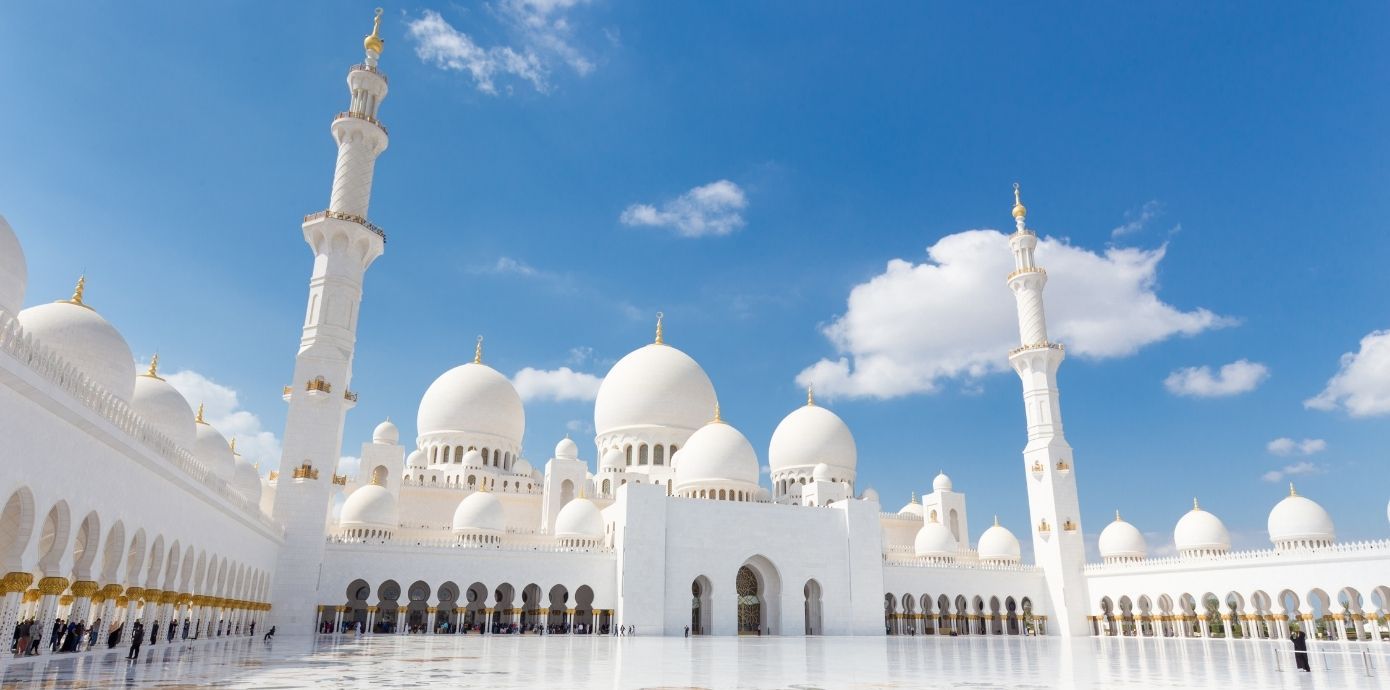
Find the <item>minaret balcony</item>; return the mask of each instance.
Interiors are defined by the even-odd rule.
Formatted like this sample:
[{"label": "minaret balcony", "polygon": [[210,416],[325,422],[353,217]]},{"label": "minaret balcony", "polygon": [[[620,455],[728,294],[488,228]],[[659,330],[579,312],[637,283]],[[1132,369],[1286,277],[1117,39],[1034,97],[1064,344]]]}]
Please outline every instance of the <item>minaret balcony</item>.
[{"label": "minaret balcony", "polygon": [[1039,350],[1049,350],[1064,351],[1065,349],[1061,343],[1056,343],[1045,341],[1024,345],[1010,351],[1010,356],[1025,352]]},{"label": "minaret balcony", "polygon": [[364,121],[374,125],[380,129],[382,133],[389,136],[389,132],[384,124],[375,118],[364,113],[349,111],[338,112],[333,122],[346,119],[354,119]]},{"label": "minaret balcony", "polygon": [[303,223],[307,224],[311,222],[323,219],[336,219],[355,223],[370,231],[380,237],[384,244],[386,240],[386,234],[383,229],[373,224],[366,219],[360,216],[328,210],[318,212],[304,216]]},{"label": "minaret balcony", "polygon": [[351,66],[349,71],[363,71],[373,73],[389,84],[389,78],[380,69],[375,66],[363,63]]},{"label": "minaret balcony", "polygon": [[1043,268],[1034,266],[1035,267],[1025,267],[1014,271],[1007,276],[1006,282],[1018,276],[1026,274],[1040,274],[1046,277],[1047,273]]}]

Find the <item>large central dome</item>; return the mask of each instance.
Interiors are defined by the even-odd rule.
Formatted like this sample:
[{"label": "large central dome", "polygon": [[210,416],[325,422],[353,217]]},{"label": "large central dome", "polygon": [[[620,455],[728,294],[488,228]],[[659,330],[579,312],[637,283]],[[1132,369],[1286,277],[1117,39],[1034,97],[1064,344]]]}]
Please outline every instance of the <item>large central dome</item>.
[{"label": "large central dome", "polygon": [[477,361],[449,369],[432,383],[422,397],[417,417],[417,433],[423,437],[431,434],[453,432],[485,434],[501,437],[519,448],[524,432],[525,414],[521,399],[510,381],[494,369]]},{"label": "large central dome", "polygon": [[668,427],[692,432],[705,424],[716,404],[715,390],[709,378],[698,363],[679,349],[655,342],[631,352],[616,363],[604,378],[597,395],[594,420],[596,433],[600,436],[629,429],[645,427]]}]

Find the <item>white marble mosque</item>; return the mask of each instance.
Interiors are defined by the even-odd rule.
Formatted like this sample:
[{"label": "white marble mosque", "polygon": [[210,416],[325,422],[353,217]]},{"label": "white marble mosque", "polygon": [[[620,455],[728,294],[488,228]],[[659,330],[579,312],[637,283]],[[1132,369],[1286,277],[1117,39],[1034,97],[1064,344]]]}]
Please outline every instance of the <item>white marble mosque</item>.
[{"label": "white marble mosque", "polygon": [[[875,490],[858,486],[856,438],[843,420],[809,394],[778,424],[767,449],[756,449],[720,409],[717,388],[694,357],[678,348],[676,320],[657,320],[652,342],[640,343],[607,372],[595,402],[593,442],[559,437],[549,457],[529,458],[522,447],[527,410],[508,378],[489,366],[481,337],[473,359],[441,373],[419,398],[414,439],[404,439],[391,421],[381,422],[363,447],[358,477],[337,472],[347,414],[356,402],[351,369],[367,269],[386,251],[386,233],[367,219],[375,162],[389,144],[381,110],[389,90],[377,28],[364,40],[364,60],[346,71],[350,103],[330,121],[337,154],[328,208],[303,217],[302,232],[313,256],[301,339],[284,397],[288,407],[280,466],[265,476],[160,375],[157,361],[137,364],[119,330],[101,315],[102,283],[79,280],[73,295],[29,295],[21,236],[0,218],[0,434],[5,439],[0,488],[0,630],[30,619],[45,627],[60,618],[109,629],[131,623],[191,624],[179,644],[214,643],[276,626],[281,637],[360,638],[364,655],[326,651],[338,666],[407,655],[491,653],[464,638],[543,633],[599,638],[623,627],[637,637],[945,636],[1001,640],[913,653],[916,665],[933,653],[988,666],[990,653],[1056,666],[1046,651],[1015,646],[1026,636],[1136,638],[1151,642],[1210,640],[1261,650],[1300,624],[1318,640],[1377,650],[1390,646],[1390,541],[1342,543],[1326,510],[1294,489],[1270,499],[1269,548],[1236,553],[1221,519],[1185,496],[1174,496],[1176,557],[1152,557],[1140,529],[1117,516],[1099,535],[1100,562],[1086,563],[1076,478],[1086,465],[1064,438],[1057,374],[1067,351],[1048,336],[1043,297],[1048,274],[1033,258],[1037,242],[1016,184],[1008,246],[1016,267],[998,286],[1016,295],[1020,345],[1005,354],[1022,383],[1026,442],[1011,486],[1031,509],[1028,524],[1007,526],[978,515],[971,531],[965,492],[943,473],[898,509],[886,509]],[[650,649],[676,655],[725,649],[713,640],[692,648],[652,641]],[[251,660],[264,654],[245,640],[207,653]],[[876,660],[910,653],[880,639],[860,641]],[[642,648],[606,647],[601,665]],[[1032,542],[1026,561],[1018,534]],[[1161,654],[1152,644],[1128,652]]]}]

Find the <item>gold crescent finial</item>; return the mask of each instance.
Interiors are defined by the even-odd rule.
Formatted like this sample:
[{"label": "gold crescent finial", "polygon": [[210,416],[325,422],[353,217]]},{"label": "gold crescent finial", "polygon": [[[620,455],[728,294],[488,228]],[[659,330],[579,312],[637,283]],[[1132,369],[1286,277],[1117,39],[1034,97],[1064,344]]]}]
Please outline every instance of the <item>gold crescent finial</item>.
[{"label": "gold crescent finial", "polygon": [[159,359],[158,353],[156,351],[152,356],[148,369],[144,376],[159,380],[163,380],[158,374],[157,368]]},{"label": "gold crescent finial", "polygon": [[240,456],[236,449],[236,437],[233,437],[229,443],[229,448],[233,456]]},{"label": "gold crescent finial", "polygon": [[1289,496],[1298,496],[1297,495],[1293,482],[1289,482]]},{"label": "gold crescent finial", "polygon": [[716,400],[714,407],[714,417],[711,423],[723,423],[721,416],[720,405]]},{"label": "gold crescent finial", "polygon": [[1193,496],[1193,511],[1201,511],[1198,501],[1197,497]]},{"label": "gold crescent finial", "polygon": [[364,38],[363,44],[365,51],[374,52],[379,56],[382,52],[384,47],[384,42],[379,33],[381,19],[383,12],[383,8],[376,8],[374,16],[372,33]]},{"label": "gold crescent finial", "polygon": [[807,386],[807,395],[806,402],[807,406],[814,406],[815,404],[814,394],[813,390],[813,386]]},{"label": "gold crescent finial", "polygon": [[655,336],[655,344],[664,344],[664,331],[663,327],[664,313],[659,311],[657,314],[657,320]]},{"label": "gold crescent finial", "polygon": [[72,296],[67,300],[57,300],[60,302],[64,302],[78,306],[86,307],[90,309],[90,307],[84,303],[85,281],[85,274],[81,274],[77,281]]},{"label": "gold crescent finial", "polygon": [[1013,188],[1015,199],[1015,204],[1012,210],[1013,217],[1020,220],[1026,216],[1026,208],[1021,201],[1021,191],[1020,184],[1016,182],[1013,184]]},{"label": "gold crescent finial", "polygon": [[999,520],[997,515],[994,515],[993,520],[994,527],[995,526],[999,526]]},{"label": "gold crescent finial", "polygon": [[204,404],[200,403],[196,414],[195,423],[200,424],[206,425],[207,423],[204,418]]},{"label": "gold crescent finial", "polygon": [[480,335],[476,338],[475,351],[475,356],[473,362],[476,364],[482,364],[483,344],[484,337]]},{"label": "gold crescent finial", "polygon": [[911,496],[910,503],[914,504],[918,504],[918,499],[915,490],[911,492]]},{"label": "gold crescent finial", "polygon": [[1121,512],[1117,509],[1115,512],[1115,521],[1118,522],[1122,521],[1120,513]]}]

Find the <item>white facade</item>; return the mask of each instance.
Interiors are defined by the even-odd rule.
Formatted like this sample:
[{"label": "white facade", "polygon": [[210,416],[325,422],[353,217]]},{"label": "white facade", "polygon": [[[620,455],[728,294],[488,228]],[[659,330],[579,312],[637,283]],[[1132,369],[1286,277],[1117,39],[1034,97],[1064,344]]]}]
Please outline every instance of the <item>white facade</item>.
[{"label": "white facade", "polygon": [[[1016,231],[1008,240],[1017,268],[1005,281],[1017,300],[1021,345],[1007,356],[1022,383],[1027,435],[1021,476],[1029,503],[1034,563],[1023,563],[1018,537],[998,523],[972,534],[965,497],[943,472],[898,512],[882,512],[876,491],[855,491],[858,452],[849,426],[810,395],[780,423],[767,450],[771,486],[761,485],[759,452],[720,413],[714,385],[694,358],[666,342],[660,319],[655,340],[621,359],[608,374],[596,399],[593,458],[565,437],[541,468],[523,457],[525,410],[507,378],[484,363],[481,338],[474,359],[442,373],[420,397],[417,438],[403,444],[394,423],[381,422],[362,449],[359,477],[336,474],[346,415],[356,399],[349,386],[366,270],[385,250],[385,235],[367,220],[374,164],[388,143],[378,115],[388,84],[376,65],[383,46],[375,31],[365,40],[366,62],[349,70],[350,105],[330,125],[339,152],[327,210],[304,218],[302,233],[314,254],[305,319],[286,400],[289,406],[281,465],[261,482],[220,433],[159,378],[156,363],[139,376],[123,338],[87,301],[85,280],[70,299],[24,309],[28,276],[17,237],[0,217],[0,426],[9,470],[0,475],[0,554],[5,570],[2,626],[67,616],[95,623],[190,619],[204,634],[247,633],[255,622],[299,634],[358,625],[372,633],[536,630],[602,632],[624,625],[638,634],[999,634],[1280,635],[1295,618],[1331,637],[1382,636],[1390,600],[1390,543],[1340,544],[1322,507],[1292,491],[1269,515],[1272,551],[1233,553],[1221,520],[1195,505],[1175,525],[1176,558],[1150,559],[1141,533],[1118,518],[1100,537],[1102,564],[1085,564],[1074,456],[1063,434],[1057,376],[1065,350],[1048,339],[1043,297],[1047,273],[1033,261],[1037,239],[1016,196]],[[346,500],[336,519],[329,507],[340,493]]]}]

